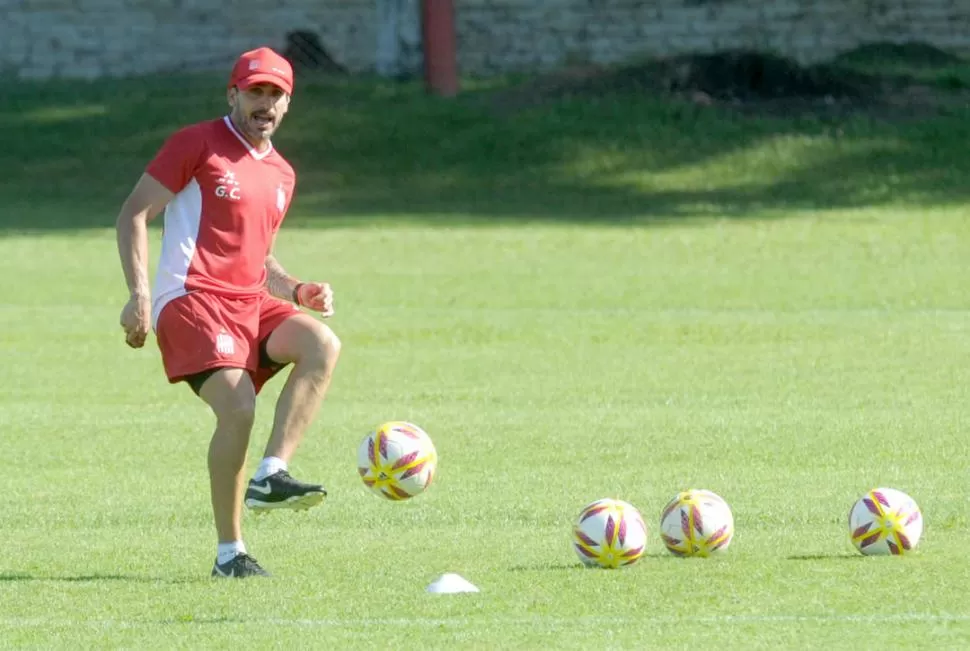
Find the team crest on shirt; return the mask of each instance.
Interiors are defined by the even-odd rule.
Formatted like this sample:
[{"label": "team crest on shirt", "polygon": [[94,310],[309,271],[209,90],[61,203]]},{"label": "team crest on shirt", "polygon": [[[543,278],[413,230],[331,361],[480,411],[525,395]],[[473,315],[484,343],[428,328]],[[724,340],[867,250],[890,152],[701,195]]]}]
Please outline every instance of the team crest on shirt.
[{"label": "team crest on shirt", "polygon": [[277,209],[281,212],[285,209],[286,203],[286,194],[284,189],[282,183],[278,186],[277,193]]}]

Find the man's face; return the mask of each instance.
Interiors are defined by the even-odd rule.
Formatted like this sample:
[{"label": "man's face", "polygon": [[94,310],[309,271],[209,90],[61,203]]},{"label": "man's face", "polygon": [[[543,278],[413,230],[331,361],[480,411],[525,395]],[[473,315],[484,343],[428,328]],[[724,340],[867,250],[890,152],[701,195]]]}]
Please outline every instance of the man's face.
[{"label": "man's face", "polygon": [[287,111],[290,97],[280,88],[270,83],[263,83],[250,86],[244,90],[234,87],[229,89],[228,98],[234,123],[248,139],[254,142],[269,140],[278,127]]}]

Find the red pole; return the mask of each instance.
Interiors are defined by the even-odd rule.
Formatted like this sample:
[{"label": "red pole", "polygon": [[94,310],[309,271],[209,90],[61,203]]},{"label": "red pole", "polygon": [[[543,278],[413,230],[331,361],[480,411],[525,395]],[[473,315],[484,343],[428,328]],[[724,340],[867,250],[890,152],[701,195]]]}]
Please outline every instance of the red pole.
[{"label": "red pole", "polygon": [[454,8],[454,0],[422,0],[423,47],[426,85],[429,91],[449,98],[457,94],[459,86],[458,82]]}]

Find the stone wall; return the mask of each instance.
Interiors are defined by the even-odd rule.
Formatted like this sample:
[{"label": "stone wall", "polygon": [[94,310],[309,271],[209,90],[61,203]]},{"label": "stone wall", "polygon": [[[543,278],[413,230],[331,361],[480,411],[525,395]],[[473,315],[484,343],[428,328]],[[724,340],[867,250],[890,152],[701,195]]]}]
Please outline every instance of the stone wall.
[{"label": "stone wall", "polygon": [[[865,42],[921,40],[952,51],[970,52],[970,0],[455,0],[460,70],[467,75],[486,75],[505,71],[547,69],[570,63],[606,63],[638,56],[745,47],[770,50],[808,62],[821,60]],[[333,58],[353,71],[373,70],[379,58],[378,42],[383,41],[379,16],[388,16],[386,3],[399,3],[405,11],[415,12],[421,0],[0,0],[0,72],[24,78],[86,77],[225,68],[239,51],[264,43],[283,49],[286,33],[300,28],[315,31]]]}]

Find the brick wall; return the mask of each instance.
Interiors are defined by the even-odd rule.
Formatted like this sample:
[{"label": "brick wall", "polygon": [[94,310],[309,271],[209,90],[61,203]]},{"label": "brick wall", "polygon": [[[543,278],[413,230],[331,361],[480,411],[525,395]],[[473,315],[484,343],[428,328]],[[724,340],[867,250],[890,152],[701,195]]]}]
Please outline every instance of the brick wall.
[{"label": "brick wall", "polygon": [[[465,74],[484,75],[501,71],[547,69],[567,63],[620,61],[628,57],[741,47],[768,49],[808,62],[828,58],[838,52],[870,41],[925,41],[953,51],[970,52],[970,0],[455,0],[461,71]],[[315,30],[333,57],[353,71],[374,70],[379,32],[377,0],[0,0],[0,72],[25,78],[90,77],[226,67],[238,52],[265,43],[282,49],[286,33],[297,28]],[[416,8],[421,0],[404,0]]]}]

